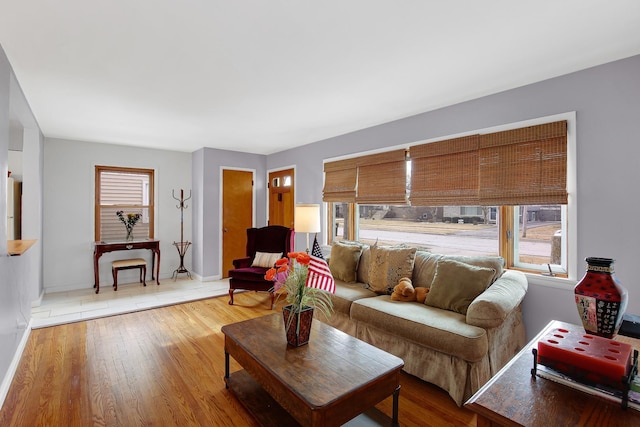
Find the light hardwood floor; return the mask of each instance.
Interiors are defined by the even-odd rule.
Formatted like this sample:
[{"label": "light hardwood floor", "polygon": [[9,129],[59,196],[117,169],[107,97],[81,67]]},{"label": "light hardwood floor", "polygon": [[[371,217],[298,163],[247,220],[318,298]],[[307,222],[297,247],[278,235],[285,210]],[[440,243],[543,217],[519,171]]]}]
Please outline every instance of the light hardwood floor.
[{"label": "light hardwood floor", "polygon": [[[171,425],[188,426],[256,426],[254,421],[224,384],[224,337],[220,330],[223,325],[271,313],[264,293],[244,292],[236,296],[236,305],[228,306],[228,297],[220,297],[138,312],[33,330],[0,414],[0,426],[160,426]],[[476,415],[463,408],[458,408],[445,392],[412,376],[402,373],[399,416],[401,426],[476,426]],[[376,407],[390,416],[392,399],[388,398]],[[231,371],[242,369],[232,359]]]}]

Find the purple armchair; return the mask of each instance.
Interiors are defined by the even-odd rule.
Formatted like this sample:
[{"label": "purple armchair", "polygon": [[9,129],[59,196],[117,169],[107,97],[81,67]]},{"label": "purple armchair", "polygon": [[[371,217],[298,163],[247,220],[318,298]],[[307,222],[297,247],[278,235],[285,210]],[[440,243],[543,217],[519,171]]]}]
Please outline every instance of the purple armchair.
[{"label": "purple armchair", "polygon": [[229,270],[230,284],[229,294],[230,298],[229,304],[233,306],[234,298],[233,292],[238,289],[269,292],[271,297],[271,308],[274,309],[274,294],[272,290],[273,282],[265,280],[264,276],[267,270],[274,265],[264,266],[252,266],[257,252],[268,254],[282,253],[282,256],[287,256],[287,253],[293,250],[294,246],[294,230],[283,226],[267,226],[260,228],[253,228],[247,229],[247,236],[246,257],[233,260],[234,269]]}]

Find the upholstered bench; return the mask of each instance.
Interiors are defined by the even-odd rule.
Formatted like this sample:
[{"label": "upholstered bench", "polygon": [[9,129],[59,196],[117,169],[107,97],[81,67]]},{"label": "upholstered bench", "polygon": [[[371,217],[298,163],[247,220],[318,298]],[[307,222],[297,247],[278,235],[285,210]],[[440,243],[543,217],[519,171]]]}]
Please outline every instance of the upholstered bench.
[{"label": "upholstered bench", "polygon": [[137,258],[135,259],[131,259],[117,260],[112,262],[112,266],[113,284],[114,290],[117,291],[117,275],[120,270],[139,268],[140,270],[140,282],[146,287],[146,268],[147,264],[145,260],[141,258]]}]

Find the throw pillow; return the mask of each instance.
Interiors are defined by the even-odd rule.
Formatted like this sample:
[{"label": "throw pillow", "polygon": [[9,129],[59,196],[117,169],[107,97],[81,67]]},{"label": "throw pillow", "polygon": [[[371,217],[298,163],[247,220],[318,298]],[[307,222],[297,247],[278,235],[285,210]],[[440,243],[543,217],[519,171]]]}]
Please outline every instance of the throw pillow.
[{"label": "throw pillow", "polygon": [[504,258],[497,256],[475,256],[453,255],[445,255],[444,257],[447,259],[458,261],[469,265],[473,265],[479,267],[493,268],[496,272],[493,279],[491,283],[495,282],[502,275],[504,271],[503,267],[505,263]]},{"label": "throw pillow", "polygon": [[275,253],[256,252],[254,259],[251,266],[254,267],[259,267],[270,268],[274,266],[276,261],[282,258],[282,252]]},{"label": "throw pillow", "polygon": [[487,289],[491,282],[495,274],[495,269],[491,268],[479,267],[452,260],[442,259],[438,261],[434,278],[429,291],[425,299],[425,304],[431,306],[460,313],[466,315],[468,307],[474,299]]},{"label": "throw pillow", "polygon": [[360,245],[351,243],[343,243],[339,241],[334,241],[331,250],[331,255],[329,259],[329,268],[333,277],[348,283],[352,283],[356,282],[357,277],[356,277],[358,265],[361,256],[362,248]]},{"label": "throw pillow", "polygon": [[357,282],[363,283],[368,285],[369,281],[369,277],[368,275],[369,271],[370,259],[370,246],[363,243],[362,251],[358,265],[357,274]]},{"label": "throw pillow", "polygon": [[395,285],[404,277],[411,279],[414,263],[416,248],[398,247],[381,247],[373,244],[370,249],[369,278],[369,286],[371,290],[379,294],[391,294]]}]

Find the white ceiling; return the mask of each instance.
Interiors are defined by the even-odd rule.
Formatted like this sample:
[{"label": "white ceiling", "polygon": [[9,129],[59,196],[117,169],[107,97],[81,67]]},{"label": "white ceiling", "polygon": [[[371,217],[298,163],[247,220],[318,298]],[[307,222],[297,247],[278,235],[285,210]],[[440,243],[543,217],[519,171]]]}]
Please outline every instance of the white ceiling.
[{"label": "white ceiling", "polygon": [[191,152],[204,147],[268,154],[615,60],[640,54],[640,0],[546,0],[526,1],[502,0],[182,0],[0,0],[0,42],[45,136],[88,141],[121,144]]}]

